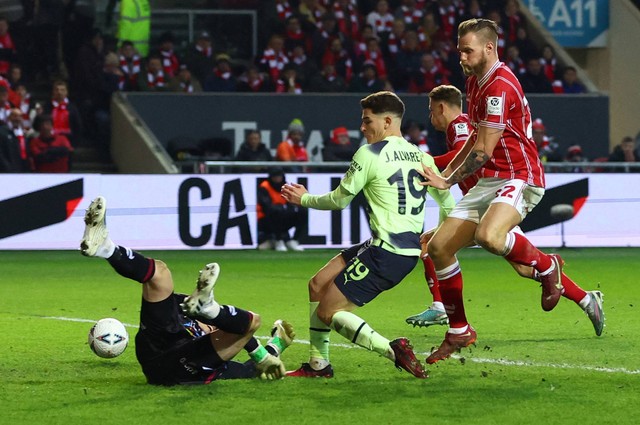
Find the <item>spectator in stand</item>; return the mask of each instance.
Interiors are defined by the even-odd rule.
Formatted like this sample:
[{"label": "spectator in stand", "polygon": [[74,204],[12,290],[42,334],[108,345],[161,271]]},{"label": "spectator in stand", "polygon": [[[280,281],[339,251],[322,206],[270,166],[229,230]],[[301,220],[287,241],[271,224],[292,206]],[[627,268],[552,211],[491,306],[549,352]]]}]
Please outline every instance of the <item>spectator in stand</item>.
[{"label": "spectator in stand", "polygon": [[358,59],[358,63],[362,66],[365,64],[373,64],[376,68],[376,72],[379,79],[384,81],[388,78],[386,65],[382,51],[379,45],[379,41],[377,37],[371,37],[366,42],[366,49],[362,53]]},{"label": "spectator in stand", "polygon": [[543,163],[548,161],[553,162],[557,162],[562,160],[561,154],[559,152],[559,145],[553,141],[553,138],[546,135],[546,129],[543,122],[539,117],[532,122],[532,137],[536,144],[539,157]]},{"label": "spectator in stand", "polygon": [[284,68],[281,76],[276,83],[276,87],[275,91],[278,93],[301,94],[303,93],[301,82],[297,76],[297,72],[296,68],[293,64],[289,63]]},{"label": "spectator in stand", "polygon": [[248,69],[237,78],[237,92],[270,92],[274,91],[274,86],[267,75],[259,71],[258,66],[252,65],[247,68]]},{"label": "spectator in stand", "polygon": [[24,84],[21,84],[17,86],[15,91],[19,98],[20,98],[20,102],[16,106],[21,110],[23,119],[23,127],[27,129],[31,130],[32,127],[31,122],[31,114],[33,109],[31,102],[31,95]]},{"label": "spectator in stand", "polygon": [[553,91],[551,84],[544,74],[539,58],[530,58],[527,62],[527,68],[525,73],[517,75],[525,94],[536,93],[552,93]]},{"label": "spectator in stand", "polygon": [[[583,152],[581,146],[576,144],[576,145],[569,146],[565,155],[564,160],[566,162],[585,162],[589,160],[583,156]],[[565,170],[565,172],[570,172],[581,173],[586,171],[580,166],[572,166]]]},{"label": "spectator in stand", "polygon": [[311,51],[312,47],[311,40],[302,28],[300,19],[297,15],[292,15],[287,18],[285,22],[284,45],[284,51],[290,56],[292,51],[296,46],[300,46],[306,51]]},{"label": "spectator in stand", "polygon": [[549,82],[552,83],[558,79],[558,63],[553,49],[550,44],[545,44],[542,48],[541,52],[540,63],[541,64],[543,73]]},{"label": "spectator in stand", "polygon": [[343,78],[336,73],[335,66],[331,63],[326,63],[323,67],[322,71],[311,79],[309,87],[309,92],[325,92],[329,93],[344,92],[347,90],[347,85]]},{"label": "spectator in stand", "polygon": [[520,56],[519,48],[514,44],[512,44],[507,47],[506,54],[504,61],[516,76],[526,73],[526,67],[524,62]]},{"label": "spectator in stand", "polygon": [[430,53],[424,53],[421,58],[421,66],[417,71],[411,74],[408,91],[411,93],[423,94],[428,93],[434,88],[439,85],[449,84],[446,70],[436,62],[434,56]]},{"label": "spectator in stand", "polygon": [[443,40],[444,38],[441,33],[439,25],[437,23],[436,18],[434,13],[429,11],[425,14],[421,24],[417,29],[420,43],[422,50],[428,51],[432,46],[436,40]]},{"label": "spectator in stand", "polygon": [[608,161],[613,162],[636,162],[640,161],[640,150],[636,148],[636,142],[632,137],[626,136],[622,139],[620,144],[615,147],[609,156]]},{"label": "spectator in stand", "polygon": [[5,0],[0,3],[0,16],[4,17],[8,20],[11,35],[16,51],[16,60],[11,62],[22,63],[20,64],[26,63],[24,56],[25,56],[25,44],[30,40],[26,40],[32,36],[26,33],[25,31],[27,20],[25,14],[25,4],[24,0]]},{"label": "spectator in stand", "polygon": [[329,63],[334,65],[334,67],[338,75],[342,77],[347,85],[350,83],[353,75],[353,64],[349,52],[344,48],[341,40],[337,38],[331,41],[329,48],[324,54],[321,62],[323,66]]},{"label": "spectator in stand", "polygon": [[280,78],[280,74],[289,60],[284,49],[284,38],[278,34],[273,34],[269,39],[267,47],[264,51],[262,56],[259,61],[259,65],[262,71],[267,73],[272,81],[276,81]]},{"label": "spectator in stand", "polygon": [[421,22],[423,18],[424,13],[422,9],[416,8],[415,0],[402,0],[401,5],[395,11],[395,18],[403,20],[406,25],[410,28],[415,29]]},{"label": "spectator in stand", "polygon": [[358,147],[353,144],[349,136],[348,130],[344,127],[337,127],[331,131],[329,140],[325,142],[325,145],[323,151],[323,161],[336,162],[341,161],[346,162],[350,162]]},{"label": "spectator in stand", "polygon": [[504,17],[505,15],[504,25],[505,37],[507,44],[515,43],[517,39],[517,29],[526,23],[524,15],[520,12],[517,0],[506,0],[504,7]]},{"label": "spectator in stand", "polygon": [[277,17],[279,21],[283,22],[291,16],[292,16],[293,12],[292,8],[290,4],[287,0],[275,0],[276,9]]},{"label": "spectator in stand", "polygon": [[424,52],[421,48],[417,32],[413,30],[409,30],[405,32],[402,44],[395,61],[396,66],[391,79],[395,87],[401,91],[406,91],[409,87],[409,80],[414,73],[419,71],[422,64],[422,60]]},{"label": "spectator in stand", "polygon": [[174,50],[175,38],[171,31],[162,33],[159,39],[159,53],[162,59],[163,70],[166,77],[170,79],[171,78],[176,77],[180,69],[180,61]]},{"label": "spectator in stand", "polygon": [[378,0],[375,5],[375,9],[368,14],[365,22],[373,28],[374,34],[384,40],[387,39],[393,27],[394,17],[390,10],[388,0]]},{"label": "spectator in stand", "polygon": [[532,40],[529,36],[527,29],[523,25],[517,29],[517,39],[515,43],[518,48],[520,53],[520,57],[526,62],[531,58],[539,58],[540,54],[538,49]]},{"label": "spectator in stand", "polygon": [[[269,149],[262,141],[261,134],[258,130],[250,130],[246,136],[246,140],[243,142],[234,159],[237,161],[258,161],[263,162],[272,161],[273,158]],[[255,167],[244,167],[238,170],[240,172],[264,172],[268,168],[264,166],[257,166]]]},{"label": "spectator in stand", "polygon": [[232,68],[229,55],[223,53],[216,56],[216,65],[213,70],[213,71],[205,80],[203,85],[204,91],[211,92],[237,92],[237,81]]},{"label": "spectator in stand", "polygon": [[504,57],[506,45],[505,35],[504,30],[502,27],[502,15],[499,10],[493,9],[487,12],[487,18],[494,21],[498,26],[498,32],[497,51],[499,59],[502,60]]},{"label": "spectator in stand", "polygon": [[12,63],[10,67],[8,77],[7,75],[7,80],[11,89],[15,91],[20,84],[24,84],[22,69],[21,65],[18,63]]},{"label": "spectator in stand", "polygon": [[[307,232],[308,213],[306,209],[298,206],[289,204],[281,195],[280,191],[285,181],[285,174],[283,168],[270,168],[268,176],[259,186],[257,195],[258,237],[258,249],[263,250],[275,249],[280,252],[284,252],[288,249],[292,251],[305,251],[299,244],[299,238]],[[289,233],[292,228],[296,229],[292,239]]]},{"label": "spectator in stand", "polygon": [[484,14],[479,0],[471,0],[466,2],[467,4],[464,15],[462,21],[474,18],[483,18]]},{"label": "spectator in stand", "polygon": [[40,115],[35,120],[34,127],[38,132],[38,136],[30,140],[29,147],[30,156],[33,160],[34,168],[34,172],[45,173],[66,173],[70,171],[70,167],[71,155],[74,150],[68,138],[64,135],[54,130],[54,119],[48,115]]},{"label": "spectator in stand", "polygon": [[335,0],[333,3],[333,13],[336,18],[338,29],[347,39],[354,40],[358,40],[360,37],[360,27],[362,19],[358,10],[357,6],[353,4],[351,0]]},{"label": "spectator in stand", "polygon": [[119,54],[120,68],[123,74],[120,81],[119,86],[120,90],[127,91],[135,91],[139,90],[139,80],[141,71],[142,59],[135,49],[134,44],[130,41],[126,40],[123,41],[119,50]]},{"label": "spectator in stand", "polygon": [[402,132],[405,139],[412,144],[418,147],[421,151],[426,153],[430,153],[430,149],[427,137],[428,133],[424,126],[420,124],[414,120],[409,120],[405,126]]},{"label": "spectator in stand", "polygon": [[349,92],[362,93],[373,93],[384,90],[385,86],[384,82],[378,78],[377,72],[377,68],[372,62],[364,62],[361,73],[354,78],[353,79],[349,87]]},{"label": "spectator in stand", "polygon": [[[52,90],[51,101],[45,104],[44,111],[51,118],[56,135],[63,135],[74,147],[80,144],[82,132],[82,120],[78,108],[75,103],[69,101],[68,94],[68,87],[66,82],[62,80],[56,80],[52,86]],[[37,127],[33,126],[38,131]]]},{"label": "spectator in stand", "polygon": [[343,42],[348,41],[342,33],[338,30],[336,18],[332,13],[328,12],[323,16],[319,27],[314,32],[312,36],[312,45],[313,49],[311,54],[317,63],[321,63],[323,54],[327,51],[332,40],[338,38]]},{"label": "spectator in stand", "polygon": [[464,90],[466,78],[460,65],[460,56],[457,50],[456,44],[454,41],[446,39],[437,39],[434,44],[434,49],[432,53],[436,60],[436,64],[442,68],[450,83],[461,90]]},{"label": "spectator in stand", "polygon": [[214,46],[213,41],[208,31],[201,31],[198,35],[193,45],[187,51],[184,62],[198,81],[203,82],[207,76],[211,73],[215,65],[215,61],[216,55],[214,51]]},{"label": "spectator in stand", "polygon": [[0,173],[19,173],[29,171],[28,163],[28,158],[22,150],[19,141],[9,127],[4,122],[0,122]]},{"label": "spectator in stand", "polygon": [[160,91],[169,91],[168,83],[169,81],[163,70],[161,55],[155,54],[150,54],[146,62],[145,70],[139,74],[138,82],[138,86],[141,91],[153,92]]},{"label": "spectator in stand", "polygon": [[0,121],[7,123],[10,112],[15,106],[9,101],[9,90],[5,85],[0,85]]},{"label": "spectator in stand", "polygon": [[296,46],[293,50],[290,62],[296,69],[296,74],[301,83],[303,90],[308,90],[311,79],[319,72],[318,67],[314,60],[308,56],[302,47]]},{"label": "spectator in stand", "polygon": [[327,11],[325,7],[321,4],[320,0],[302,0],[299,5],[298,10],[299,15],[303,19],[305,23],[310,24],[309,26],[317,27],[321,21],[321,17],[325,15]]},{"label": "spectator in stand", "polygon": [[[307,162],[309,159],[304,139],[305,129],[302,121],[296,118],[292,120],[288,127],[288,133],[286,139],[284,140],[277,146],[275,159],[276,161],[289,162],[295,161],[300,162]],[[293,172],[298,172],[302,170],[302,168],[297,166],[295,167],[287,167]]]},{"label": "spectator in stand", "polygon": [[456,32],[457,26],[464,12],[464,7],[461,1],[455,0],[437,0],[437,4],[433,7],[437,13],[438,20],[437,21],[440,28],[440,33],[443,38],[448,40],[452,40],[456,38]]},{"label": "spectator in stand", "polygon": [[575,94],[586,93],[587,91],[584,85],[578,80],[576,67],[570,66],[566,66],[563,72],[562,85],[563,93],[571,94]]},{"label": "spectator in stand", "polygon": [[389,62],[388,63],[394,62],[400,50],[404,44],[404,37],[407,27],[403,19],[394,19],[392,30],[387,39],[386,46],[386,55]]},{"label": "spectator in stand", "polygon": [[16,61],[17,57],[16,48],[13,40],[9,32],[9,22],[6,17],[0,15],[0,75],[4,77],[8,77],[11,64]]},{"label": "spectator in stand", "polygon": [[196,93],[204,91],[201,84],[195,77],[193,77],[191,72],[185,64],[181,64],[180,68],[177,76],[171,79],[169,86],[170,90],[175,92],[190,93]]},{"label": "spectator in stand", "polygon": [[352,56],[357,59],[361,55],[365,52],[367,48],[366,43],[371,38],[377,38],[374,33],[373,29],[370,25],[366,24],[362,28],[360,34],[360,38],[357,40],[353,40],[353,45]]},{"label": "spectator in stand", "polygon": [[32,170],[31,161],[28,155],[28,139],[34,136],[34,132],[29,124],[29,127],[25,127],[25,123],[22,112],[19,108],[13,108],[10,113],[8,118],[7,125],[17,139],[19,148],[21,161],[23,162],[23,168],[25,171]]}]

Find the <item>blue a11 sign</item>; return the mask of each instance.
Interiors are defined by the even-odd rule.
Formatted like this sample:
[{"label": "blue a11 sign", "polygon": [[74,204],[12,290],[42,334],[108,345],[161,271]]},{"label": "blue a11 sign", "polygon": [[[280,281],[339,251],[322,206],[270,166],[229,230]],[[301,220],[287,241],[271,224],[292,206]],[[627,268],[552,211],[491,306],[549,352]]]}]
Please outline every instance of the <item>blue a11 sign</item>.
[{"label": "blue a11 sign", "polygon": [[609,0],[527,0],[528,7],[531,12],[547,29],[563,47],[606,47],[609,24]]}]

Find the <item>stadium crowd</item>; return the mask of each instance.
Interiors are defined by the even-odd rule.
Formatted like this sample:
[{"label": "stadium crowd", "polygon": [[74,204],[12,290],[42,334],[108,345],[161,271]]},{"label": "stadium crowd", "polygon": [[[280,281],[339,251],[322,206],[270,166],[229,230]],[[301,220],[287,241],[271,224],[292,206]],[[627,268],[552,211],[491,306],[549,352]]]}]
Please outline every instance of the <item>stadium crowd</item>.
[{"label": "stadium crowd", "polygon": [[[516,0],[280,0],[266,2],[272,13],[262,13],[260,25],[268,35],[256,56],[250,59],[234,58],[221,40],[217,40],[207,31],[200,31],[191,45],[179,39],[170,30],[153,40],[147,31],[145,42],[120,39],[96,29],[96,2],[90,0],[39,2],[9,0],[0,3],[0,115],[1,127],[0,172],[65,172],[70,170],[74,149],[85,144],[107,151],[110,139],[110,97],[117,91],[244,92],[303,93],[308,92],[350,92],[369,93],[385,89],[400,93],[427,93],[440,84],[450,84],[464,90],[464,80],[456,47],[456,29],[459,22],[472,17],[484,17],[494,20],[500,25],[499,56],[517,75],[527,93],[583,93],[586,88],[577,80],[575,68],[561,66],[551,46],[535,46],[528,35],[527,23]],[[405,137],[425,147],[431,142],[422,127],[409,122],[405,127]],[[39,126],[51,121],[52,134],[43,138]],[[224,7],[250,7],[254,2],[237,1]],[[127,0],[121,0],[121,12]]]}]

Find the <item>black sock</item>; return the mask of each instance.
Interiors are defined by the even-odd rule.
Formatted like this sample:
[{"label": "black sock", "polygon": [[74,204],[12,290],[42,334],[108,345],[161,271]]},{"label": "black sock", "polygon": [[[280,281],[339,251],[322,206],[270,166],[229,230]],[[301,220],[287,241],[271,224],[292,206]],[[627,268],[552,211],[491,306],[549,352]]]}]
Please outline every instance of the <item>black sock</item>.
[{"label": "black sock", "polygon": [[259,344],[255,337],[252,337],[246,344],[244,347],[245,350],[250,353],[257,349],[259,346]]},{"label": "black sock", "polygon": [[200,316],[197,317],[198,320],[209,325],[215,326],[221,330],[230,333],[241,335],[247,334],[254,315],[248,311],[228,305],[221,305],[220,308],[219,314],[213,319],[204,318]]},{"label": "black sock", "polygon": [[134,280],[141,283],[145,283],[152,278],[155,272],[155,261],[145,257],[141,254],[128,248],[117,246],[112,256],[107,259],[107,260],[117,273],[124,277]]}]

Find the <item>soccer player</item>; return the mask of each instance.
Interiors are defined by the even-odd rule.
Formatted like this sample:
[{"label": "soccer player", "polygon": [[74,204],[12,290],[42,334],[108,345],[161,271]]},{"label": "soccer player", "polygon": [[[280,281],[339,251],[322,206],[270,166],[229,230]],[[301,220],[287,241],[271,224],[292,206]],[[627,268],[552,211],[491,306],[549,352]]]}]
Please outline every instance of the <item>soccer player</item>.
[{"label": "soccer player", "polygon": [[[291,343],[295,334],[291,325],[285,321],[277,320],[272,330],[272,336],[265,348],[252,336],[262,323],[258,314],[228,305],[221,305],[214,299],[213,290],[220,271],[218,263],[209,263],[200,272],[195,290],[190,296],[175,293],[171,272],[164,262],[146,257],[136,251],[117,245],[109,238],[105,220],[106,212],[106,200],[101,196],[92,201],[85,214],[85,230],[80,246],[82,255],[105,258],[117,274],[142,283],[142,301],[140,315],[140,327],[135,339],[136,357],[149,384],[160,385],[193,384],[207,384],[215,380],[260,377],[264,379],[277,379],[284,376],[285,368],[279,356]],[[232,360],[243,348],[247,351],[251,360],[241,364]]]},{"label": "soccer player", "polygon": [[[424,185],[445,189],[478,172],[479,181],[458,203],[436,232],[428,245],[428,254],[433,260],[450,326],[441,345],[426,359],[429,364],[448,358],[452,353],[475,342],[477,338],[476,332],[468,322],[465,312],[462,293],[463,279],[455,253],[475,241],[488,251],[515,263],[533,267],[537,272],[542,284],[542,308],[548,312],[556,306],[563,290],[561,257],[543,253],[530,243],[524,235],[512,231],[540,201],[545,189],[544,171],[531,136],[531,115],[527,100],[517,79],[508,66],[499,61],[497,51],[498,27],[495,22],[487,19],[469,19],[458,26],[458,48],[464,73],[468,76],[466,83],[469,117],[474,129],[468,141],[440,176],[428,167],[423,167]],[[601,312],[601,297],[594,297],[593,301]]]},{"label": "soccer player", "polygon": [[[445,132],[447,146],[449,151],[445,154],[434,157],[434,162],[439,169],[444,169],[464,146],[472,132],[472,128],[468,115],[462,113],[462,94],[456,87],[448,85],[442,85],[433,89],[429,94],[429,108],[431,122],[435,129]],[[421,234],[422,256],[426,280],[433,299],[432,304],[425,311],[407,318],[406,322],[415,326],[443,325],[448,323],[448,318],[443,305],[432,259],[427,254],[427,245],[436,229]],[[601,336],[604,324],[604,316],[601,306],[602,294],[598,291],[586,292],[576,284],[563,272],[562,277],[562,283],[564,287],[563,296],[573,301],[584,310],[590,319],[595,329],[596,335]],[[532,267],[519,264],[509,261],[518,274],[524,277],[539,281],[540,279],[536,270]],[[478,176],[474,173],[457,184],[464,195],[478,182]],[[513,230],[521,232],[518,225]]]},{"label": "soccer player", "polygon": [[[419,237],[424,222],[425,188],[419,184],[419,167],[423,166],[439,173],[432,158],[404,139],[400,127],[405,108],[400,98],[392,92],[384,91],[371,94],[360,101],[362,112],[361,130],[368,142],[354,154],[350,167],[336,189],[323,195],[312,195],[300,184],[288,183],[283,186],[282,194],[286,200],[296,205],[323,210],[337,210],[345,208],[359,192],[363,191],[369,205],[369,221],[373,238],[344,250],[334,257],[313,276],[309,283],[310,329],[310,360],[295,371],[287,372],[287,376],[306,377],[333,377],[333,370],[329,360],[329,333],[334,330],[354,343],[382,355],[418,378],[428,377],[422,365],[415,357],[408,339],[400,338],[390,341],[378,333],[352,311],[371,301],[382,292],[393,288],[415,267],[420,251]],[[449,191],[427,190],[441,207],[441,217],[445,216],[455,203]]]}]

